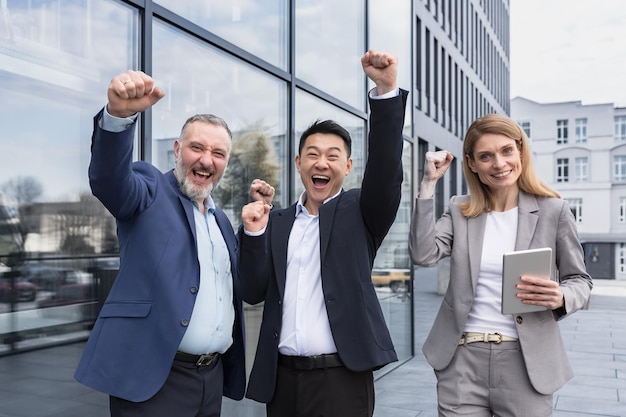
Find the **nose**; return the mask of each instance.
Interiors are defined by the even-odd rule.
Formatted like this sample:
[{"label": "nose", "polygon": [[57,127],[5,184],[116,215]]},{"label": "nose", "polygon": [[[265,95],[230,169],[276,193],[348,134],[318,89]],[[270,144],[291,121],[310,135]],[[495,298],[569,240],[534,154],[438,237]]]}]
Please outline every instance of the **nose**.
[{"label": "nose", "polygon": [[315,167],[319,169],[324,169],[328,167],[328,159],[322,156],[318,158],[315,164]]},{"label": "nose", "polygon": [[206,151],[201,154],[198,160],[198,161],[201,165],[205,167],[209,167],[213,166],[214,162],[213,161],[213,156],[211,152],[210,151]]},{"label": "nose", "polygon": [[506,160],[503,156],[496,154],[493,159],[493,164],[495,167],[499,167],[504,165]]}]

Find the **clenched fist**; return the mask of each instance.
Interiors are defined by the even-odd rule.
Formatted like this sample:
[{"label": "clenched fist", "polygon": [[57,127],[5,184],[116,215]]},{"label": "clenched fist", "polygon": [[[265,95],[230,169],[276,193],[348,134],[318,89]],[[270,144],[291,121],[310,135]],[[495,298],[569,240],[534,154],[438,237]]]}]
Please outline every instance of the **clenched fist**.
[{"label": "clenched fist", "polygon": [[107,112],[113,116],[123,118],[128,117],[145,110],[155,104],[165,96],[165,92],[159,88],[155,86],[154,80],[148,75],[141,71],[129,70],[114,77],[109,84],[107,95],[108,97]]}]

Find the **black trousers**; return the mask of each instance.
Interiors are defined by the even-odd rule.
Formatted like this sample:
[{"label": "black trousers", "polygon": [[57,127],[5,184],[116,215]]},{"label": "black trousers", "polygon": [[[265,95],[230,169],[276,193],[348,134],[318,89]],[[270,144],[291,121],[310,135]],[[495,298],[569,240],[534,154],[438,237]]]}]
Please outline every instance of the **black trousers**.
[{"label": "black trousers", "polygon": [[114,397],[110,397],[110,409],[111,417],[220,417],[223,389],[223,367],[221,358],[211,365],[199,367],[192,363],[175,360],[173,364],[169,375],[164,385],[153,397],[146,401],[137,403]]},{"label": "black trousers", "polygon": [[277,371],[277,382],[274,397],[267,405],[267,417],[372,417],[374,409],[374,384],[372,371],[360,372],[353,372],[342,366],[322,369],[304,370],[298,370],[279,364]]}]

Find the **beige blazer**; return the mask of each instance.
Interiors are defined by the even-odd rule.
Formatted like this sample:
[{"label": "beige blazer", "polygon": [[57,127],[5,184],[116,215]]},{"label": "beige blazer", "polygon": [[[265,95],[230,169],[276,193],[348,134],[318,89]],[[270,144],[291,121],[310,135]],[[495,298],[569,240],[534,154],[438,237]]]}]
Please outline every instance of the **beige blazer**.
[{"label": "beige blazer", "polygon": [[[589,298],[593,280],[586,272],[582,247],[578,239],[574,218],[566,201],[554,198],[538,197],[520,191],[518,206],[519,211],[516,244],[516,250],[551,247],[555,255],[554,278],[559,281],[566,305],[559,310],[519,314],[514,316],[523,356],[531,383],[540,394],[551,394],[563,386],[573,375],[557,322],[583,307]],[[464,329],[473,300],[478,277],[486,217],[485,213],[473,219],[462,216],[458,203],[469,200],[469,196],[451,197],[448,209],[435,224],[433,199],[417,199],[412,215],[409,239],[409,250],[414,263],[423,266],[432,266],[441,259],[450,256],[450,282],[438,313],[422,350],[429,364],[436,370],[442,370],[451,362]]]}]

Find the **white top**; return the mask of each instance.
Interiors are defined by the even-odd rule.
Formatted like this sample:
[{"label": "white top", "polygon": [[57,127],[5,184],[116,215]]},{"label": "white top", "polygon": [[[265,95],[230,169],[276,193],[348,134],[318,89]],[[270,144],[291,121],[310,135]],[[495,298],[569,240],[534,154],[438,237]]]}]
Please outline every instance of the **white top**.
[{"label": "white top", "polygon": [[503,212],[488,212],[486,221],[479,274],[475,294],[474,301],[467,320],[465,330],[467,332],[493,333],[498,332],[504,335],[517,338],[518,336],[512,315],[502,315],[501,310],[502,276],[503,253],[515,251],[515,245],[518,221],[518,207],[514,208]]}]

